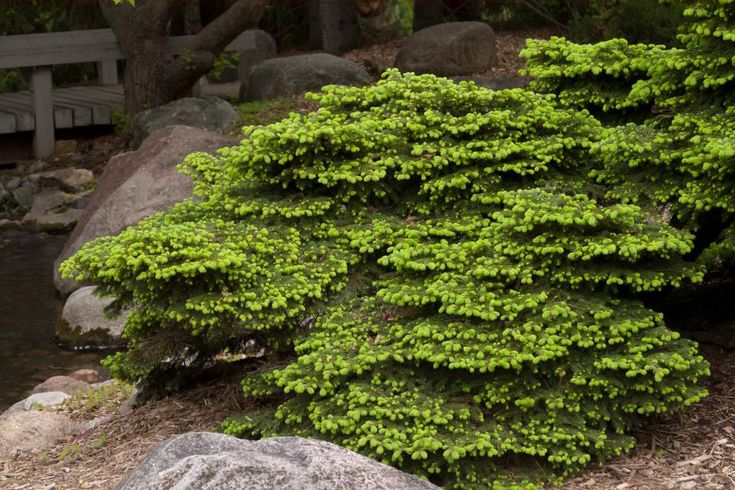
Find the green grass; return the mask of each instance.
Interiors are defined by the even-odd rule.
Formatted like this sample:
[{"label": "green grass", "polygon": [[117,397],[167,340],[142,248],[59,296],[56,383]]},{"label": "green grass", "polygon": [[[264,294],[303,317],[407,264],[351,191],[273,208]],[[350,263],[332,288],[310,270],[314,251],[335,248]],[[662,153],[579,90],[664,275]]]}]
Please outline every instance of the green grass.
[{"label": "green grass", "polygon": [[295,111],[295,105],[292,99],[281,98],[281,99],[266,100],[243,103],[237,106],[240,117],[239,125],[244,126],[265,125],[282,120],[291,112]]}]

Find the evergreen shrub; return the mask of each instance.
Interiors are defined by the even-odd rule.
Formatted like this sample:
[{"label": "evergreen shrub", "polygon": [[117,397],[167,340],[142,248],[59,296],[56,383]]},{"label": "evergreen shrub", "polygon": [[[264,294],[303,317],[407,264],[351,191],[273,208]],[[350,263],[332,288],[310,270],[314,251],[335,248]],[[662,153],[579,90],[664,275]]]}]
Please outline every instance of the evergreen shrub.
[{"label": "evergreen shrub", "polygon": [[329,440],[452,488],[527,487],[574,472],[592,461],[622,453],[634,444],[629,432],[648,416],[666,413],[699,400],[707,393],[696,382],[709,371],[694,343],[665,328],[661,315],[643,306],[639,294],[702,279],[702,268],[680,258],[693,249],[692,236],[634,204],[608,197],[609,185],[589,179],[590,171],[604,169],[590,150],[600,146],[603,126],[586,111],[559,105],[555,97],[522,90],[486,91],[469,83],[388,71],[377,85],[363,88],[327,87],[312,97],[319,109],[266,126],[246,128],[247,139],[215,156],[194,153],[181,167],[194,178],[195,197],[114,236],[93,241],[63,265],[63,274],[94,282],[119,298],[114,307],[137,306],[124,329],[130,349],[107,361],[118,377],[176,384],[174,379],[251,338],[283,354],[272,367],[249,376],[242,382],[245,395],[263,400],[265,408],[224,422],[223,431],[240,436],[298,435]]},{"label": "evergreen shrub", "polygon": [[593,178],[609,186],[607,197],[658,209],[660,214],[670,217],[673,224],[697,233],[699,245],[693,254],[714,274],[731,274],[735,268],[735,88],[735,0],[699,0],[685,2],[685,21],[679,33],[680,48],[628,44],[622,39],[594,45],[577,45],[559,38],[543,41],[530,41],[523,54],[526,58],[528,74],[538,78],[532,83],[532,90],[557,95],[568,107],[585,108],[598,114],[607,127],[601,138],[592,145],[591,154],[603,162],[603,166],[593,172]]}]

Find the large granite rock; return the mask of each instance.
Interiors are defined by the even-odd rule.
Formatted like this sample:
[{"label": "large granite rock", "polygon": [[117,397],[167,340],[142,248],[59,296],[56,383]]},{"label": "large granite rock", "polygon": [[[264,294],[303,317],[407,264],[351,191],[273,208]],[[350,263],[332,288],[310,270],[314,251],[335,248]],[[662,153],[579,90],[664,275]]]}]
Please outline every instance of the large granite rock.
[{"label": "large granite rock", "polygon": [[164,105],[137,114],[132,121],[132,137],[134,146],[137,147],[155,130],[175,125],[181,125],[215,131],[225,131],[231,128],[238,119],[238,114],[230,103],[220,98],[212,96],[205,96],[201,97],[191,97],[179,99]]},{"label": "large granite rock", "polygon": [[263,62],[253,68],[249,81],[246,101],[281,98],[301,94],[308,91],[315,91],[326,85],[334,84],[343,85],[359,85],[367,83],[371,80],[369,75],[362,67],[351,61],[328,54],[322,53],[316,53],[271,59]]},{"label": "large granite rock", "polygon": [[108,297],[102,298],[95,296],[96,286],[87,286],[74,291],[66,301],[60,318],[58,322],[56,332],[59,342],[66,346],[74,348],[99,347],[116,347],[122,345],[121,334],[128,315],[127,311],[114,318],[108,318],[104,312],[105,308],[113,302],[113,298]]},{"label": "large granite rock", "polygon": [[0,419],[0,457],[18,450],[22,451],[43,448],[51,446],[59,439],[68,437],[81,431],[82,427],[63,414],[47,411],[20,411]]},{"label": "large granite rock", "polygon": [[408,38],[401,47],[396,57],[395,66],[403,72],[428,73],[445,76],[464,75],[482,72],[497,64],[497,57],[494,32],[490,26],[482,22],[450,22],[436,25],[420,30]]},{"label": "large granite rock", "polygon": [[430,490],[438,487],[361,455],[327,442],[294,437],[279,437],[256,441],[240,440],[223,434],[196,432],[176,436],[162,443],[152,450],[141,464],[124,478],[116,488],[122,490],[176,489],[181,490],[233,490],[238,489],[267,490],[352,490],[356,489],[387,490]]},{"label": "large granite rock", "polygon": [[236,140],[204,130],[183,126],[172,126],[155,132],[135,151],[117,155],[110,160],[100,177],[88,204],[54,265],[54,285],[63,294],[67,294],[82,286],[75,281],[62,279],[59,275],[58,268],[61,263],[80,249],[84,243],[101,236],[116,234],[140,220],[191,196],[192,188],[191,179],[177,172],[175,167],[189,154],[197,151],[212,152],[219,148],[236,144]]}]

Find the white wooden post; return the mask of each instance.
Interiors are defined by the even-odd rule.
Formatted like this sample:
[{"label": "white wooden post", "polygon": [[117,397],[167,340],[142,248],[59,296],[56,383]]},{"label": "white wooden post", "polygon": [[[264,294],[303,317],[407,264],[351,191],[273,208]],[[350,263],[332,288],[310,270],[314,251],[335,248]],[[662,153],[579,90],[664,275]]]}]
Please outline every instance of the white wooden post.
[{"label": "white wooden post", "polygon": [[42,159],[50,157],[53,153],[55,149],[54,119],[53,114],[52,89],[52,75],[51,66],[38,66],[33,69],[31,80],[33,106],[35,117],[34,152],[37,159]]},{"label": "white wooden post", "polygon": [[118,84],[117,60],[113,59],[97,61],[98,81],[100,85],[114,85]]}]

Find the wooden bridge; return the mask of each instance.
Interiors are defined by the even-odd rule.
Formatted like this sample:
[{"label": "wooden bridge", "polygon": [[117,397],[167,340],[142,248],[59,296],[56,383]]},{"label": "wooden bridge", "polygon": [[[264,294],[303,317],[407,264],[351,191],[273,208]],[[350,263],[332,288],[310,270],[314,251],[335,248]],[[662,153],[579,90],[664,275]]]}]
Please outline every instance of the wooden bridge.
[{"label": "wooden bridge", "polygon": [[[46,158],[53,153],[55,145],[55,129],[111,124],[111,110],[117,107],[122,108],[124,98],[123,87],[118,82],[117,61],[126,58],[110,28],[91,30],[5,36],[0,36],[0,69],[33,67],[30,91],[7,94],[0,94],[0,134],[28,131],[34,131],[34,151],[36,158]],[[81,63],[96,62],[99,85],[53,89],[51,70],[53,65]],[[246,75],[249,66],[243,66],[243,60],[250,60],[249,53],[264,48],[257,44],[263,40],[253,29],[244,32],[229,45],[225,50],[239,52],[241,56],[240,77]],[[192,48],[194,36],[170,37],[168,49],[174,55],[184,54]]]},{"label": "wooden bridge", "polygon": [[[52,115],[54,128],[61,129],[97,125],[107,125],[112,124],[111,109],[116,108],[122,109],[124,100],[123,85],[108,85],[106,86],[90,86],[55,89],[51,90]],[[0,95],[0,134],[4,134],[36,130],[33,93],[28,91]]]}]

